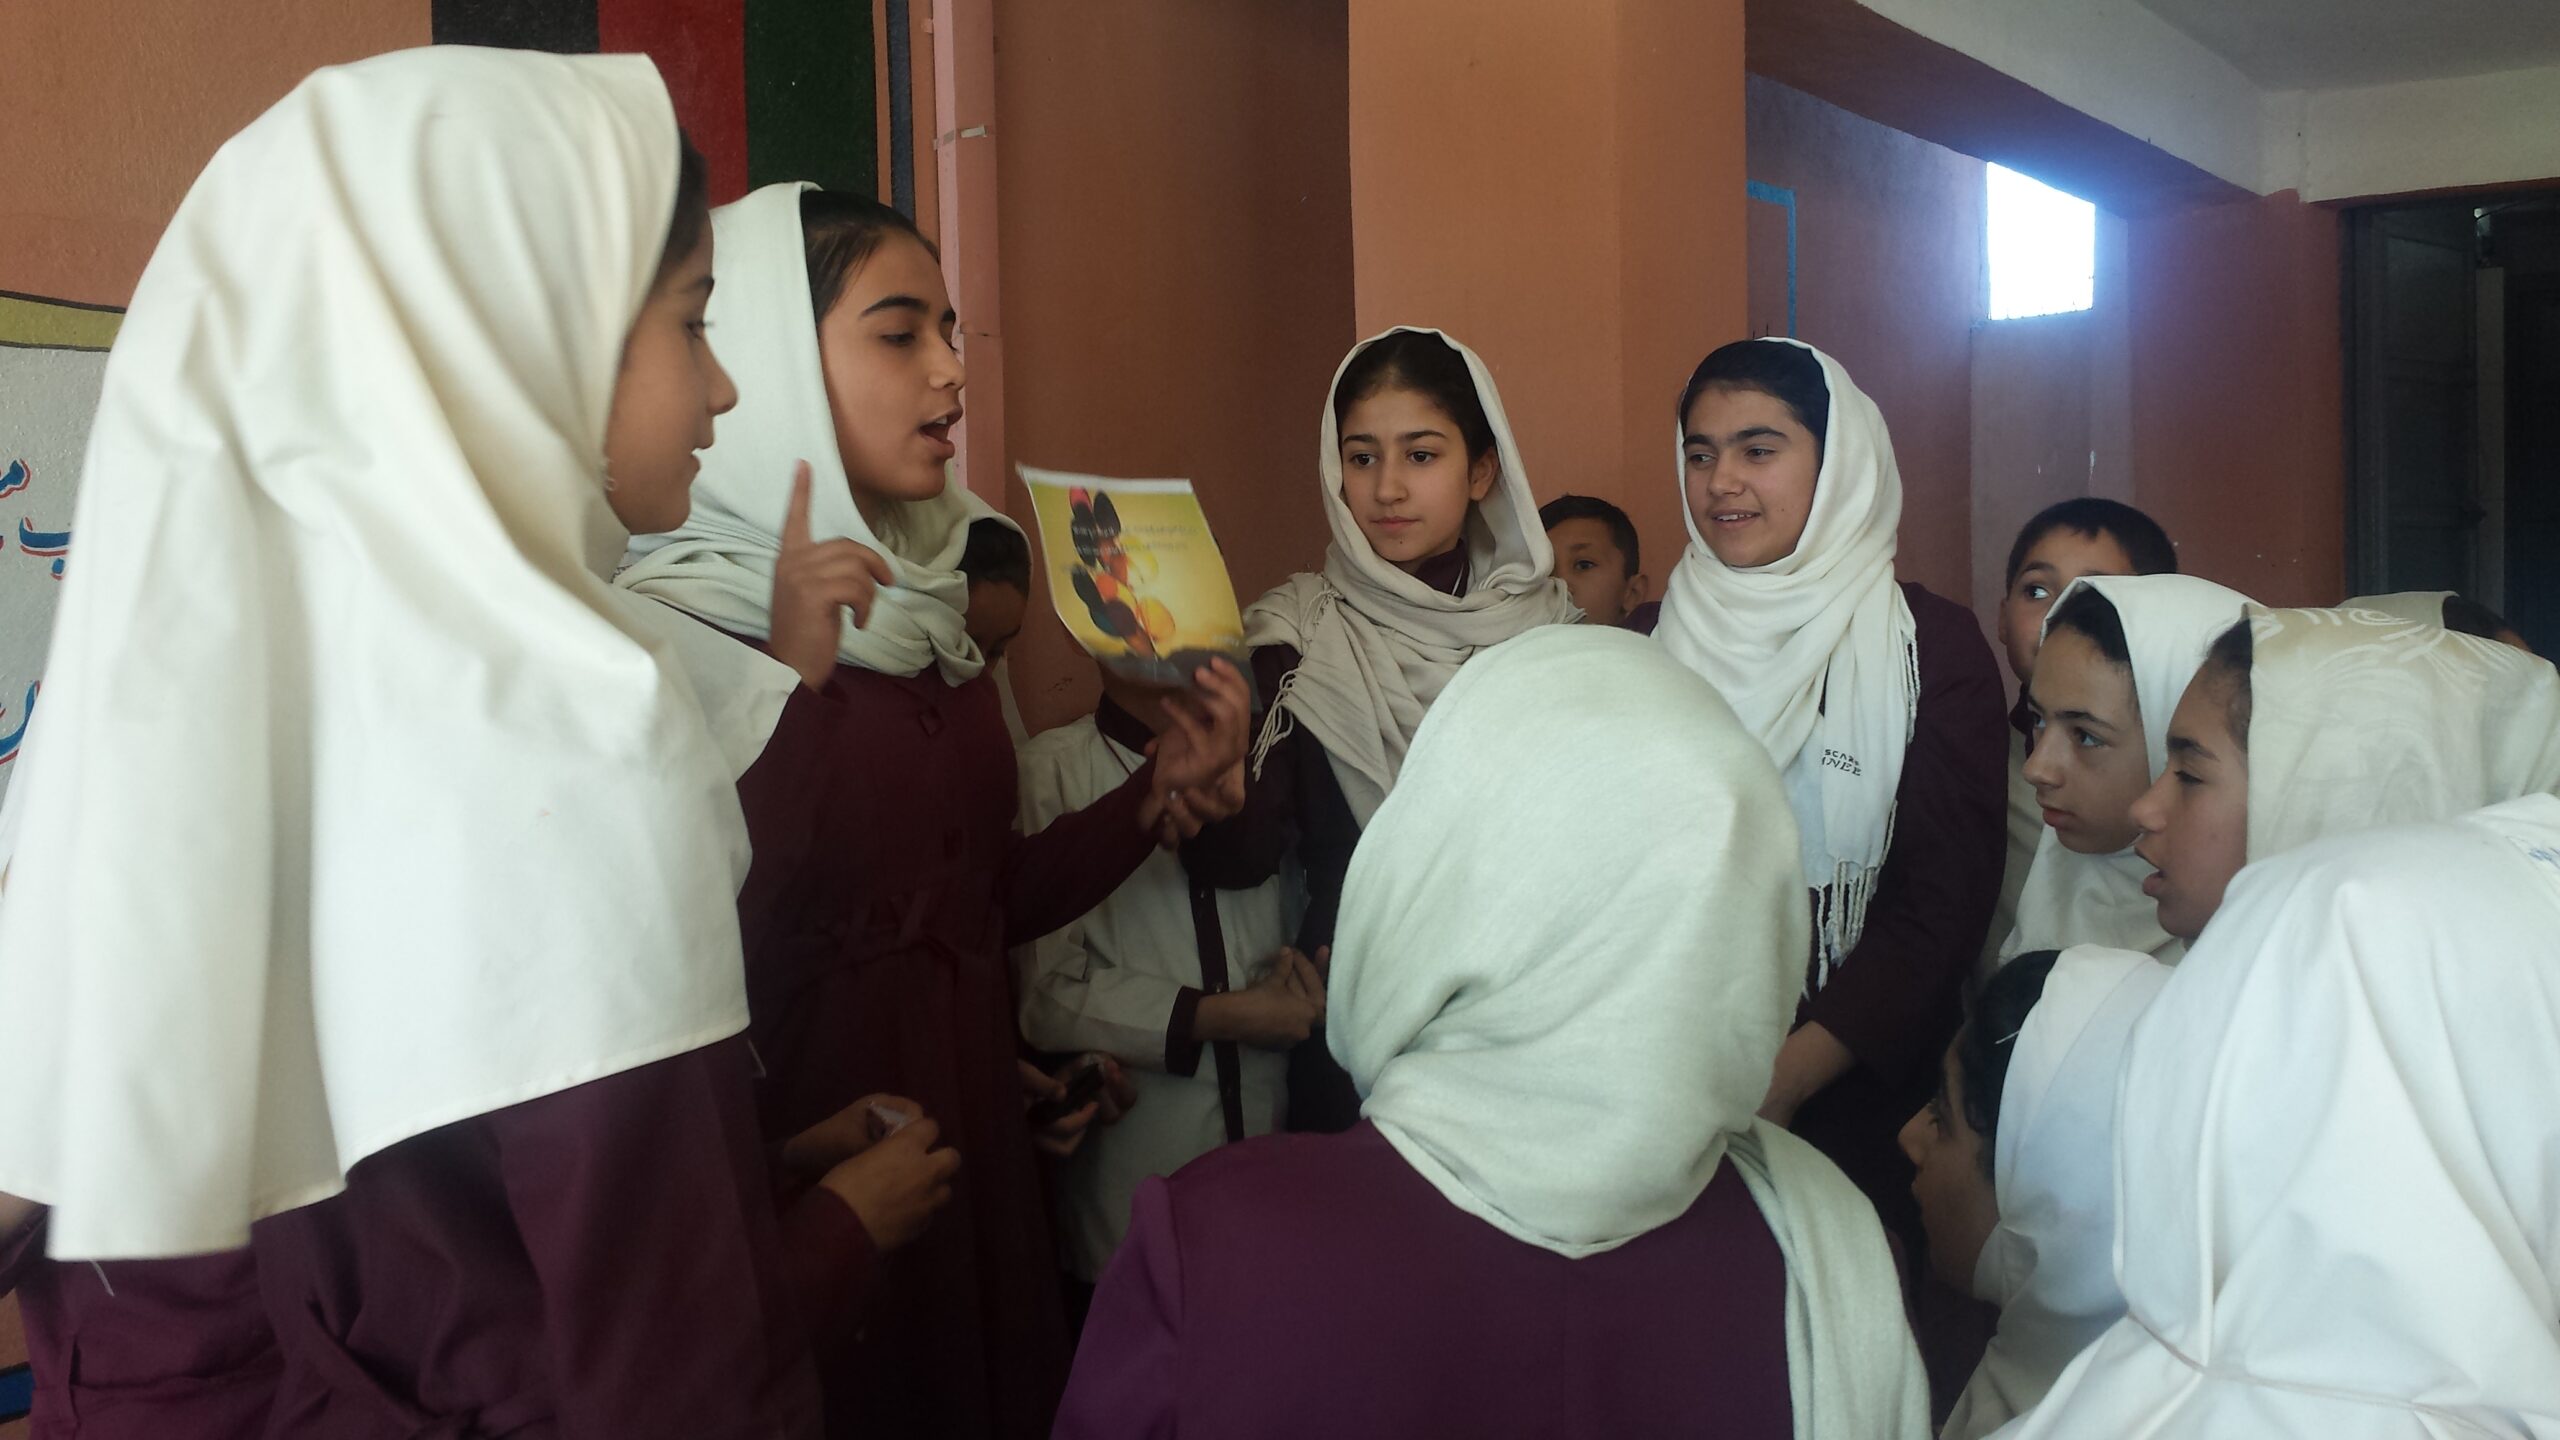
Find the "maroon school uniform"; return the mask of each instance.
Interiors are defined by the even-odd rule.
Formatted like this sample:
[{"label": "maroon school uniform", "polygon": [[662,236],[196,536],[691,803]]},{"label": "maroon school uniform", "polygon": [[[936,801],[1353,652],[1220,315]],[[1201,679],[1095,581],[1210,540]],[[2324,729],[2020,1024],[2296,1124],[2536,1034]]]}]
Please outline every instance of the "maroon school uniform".
[{"label": "maroon school uniform", "polygon": [[1065,1375],[1068,1345],[1045,1201],[1015,1065],[1021,1051],[1007,948],[1067,924],[1108,897],[1146,857],[1153,842],[1136,823],[1153,776],[1144,765],[1126,786],[1029,838],[1015,834],[1016,766],[994,685],[984,677],[953,687],[932,672],[903,678],[840,665],[825,692],[795,691],[761,757],[740,784],[755,856],[741,900],[754,1039],[767,1073],[760,1089],[767,1136],[785,1137],[873,1091],[918,1101],[963,1159],[951,1203],[919,1240],[887,1258],[863,1304],[818,1339],[831,1436],[1033,1437],[1046,1434]]},{"label": "maroon school uniform", "polygon": [[257,1291],[254,1267],[248,1251],[152,1261],[56,1262],[43,1257],[47,1225],[40,1213],[12,1236],[0,1238],[0,1294],[15,1293],[19,1302],[33,1387],[29,1440],[255,1440],[263,1434],[281,1363]]},{"label": "maroon school uniform", "polygon": [[1686,1435],[1785,1440],[1792,1435],[1783,1256],[1739,1175],[1726,1164],[1684,1215],[1615,1249],[1573,1260],[1518,1240],[1452,1205],[1365,1122],[1338,1136],[1271,1136],[1224,1148],[1138,1191],[1130,1233],[1099,1288],[1056,1433],[1063,1440],[1246,1440],[1288,1437],[1536,1436],[1559,1440]]},{"label": "maroon school uniform", "polygon": [[803,1310],[840,1304],[870,1261],[870,1247],[851,1211],[827,1191],[806,1192],[779,1223],[752,1106],[750,1048],[735,1038],[416,1136],[359,1162],[340,1196],[261,1220],[252,1230],[260,1283],[285,1361],[270,1440],[406,1440],[410,1437],[632,1440],[809,1437],[817,1424]]}]

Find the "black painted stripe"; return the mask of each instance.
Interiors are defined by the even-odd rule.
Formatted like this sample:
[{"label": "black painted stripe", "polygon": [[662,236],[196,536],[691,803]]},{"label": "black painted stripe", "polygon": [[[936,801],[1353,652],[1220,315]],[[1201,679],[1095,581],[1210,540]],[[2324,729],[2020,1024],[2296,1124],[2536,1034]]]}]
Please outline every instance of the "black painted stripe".
[{"label": "black painted stripe", "polygon": [[787,180],[810,180],[828,189],[876,195],[878,159],[874,45],[871,4],[860,0],[746,0],[745,35],[749,177],[751,187]]},{"label": "black painted stripe", "polygon": [[599,45],[595,0],[433,0],[430,32],[435,43],[479,45],[569,53],[595,53]]}]

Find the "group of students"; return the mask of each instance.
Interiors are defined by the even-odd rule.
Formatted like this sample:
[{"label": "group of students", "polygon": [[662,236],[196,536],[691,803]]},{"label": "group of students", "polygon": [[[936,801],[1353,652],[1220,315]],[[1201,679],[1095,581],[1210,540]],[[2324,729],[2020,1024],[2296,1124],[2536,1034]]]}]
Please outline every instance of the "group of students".
[{"label": "group of students", "polygon": [[1214,663],[1179,693],[1106,682],[1096,715],[1014,746],[988,664],[1025,624],[1030,557],[1013,526],[945,478],[967,373],[934,248],[893,210],[793,183],[715,210],[647,61],[432,47],[317,73],[220,151],[170,223],[108,364],[44,697],[1,818],[0,1281],[20,1295],[35,1365],[46,1437],[1765,1435],[1916,1438],[1933,1420],[1903,1272],[1923,1267],[2002,1311],[1945,1434],[2560,1434],[2560,1160],[2548,1115],[2560,1050],[2560,674],[2437,597],[2281,611],[2190,576],[2137,511],[2072,501],[2021,535],[1998,628],[2025,691],[2014,711],[1974,617],[1895,574],[1901,486],[1883,416],[1834,359],[1789,340],[1717,347],[1676,398],[1686,546],[1652,607],[1624,515],[1578,500],[1541,512],[1487,365],[1440,331],[1400,326],[1353,348],[1323,398],[1317,476],[1331,547],[1246,613],[1251,675]]}]

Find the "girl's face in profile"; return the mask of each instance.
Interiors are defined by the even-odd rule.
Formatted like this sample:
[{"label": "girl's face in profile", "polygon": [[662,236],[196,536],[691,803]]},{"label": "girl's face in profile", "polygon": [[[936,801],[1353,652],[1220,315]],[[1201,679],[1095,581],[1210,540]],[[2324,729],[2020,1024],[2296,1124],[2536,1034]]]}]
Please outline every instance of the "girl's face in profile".
[{"label": "girl's face in profile", "polygon": [[607,425],[605,457],[609,504],[626,529],[635,534],[663,533],[681,527],[690,513],[690,488],[700,468],[696,452],[713,444],[715,418],[736,407],[737,391],[710,347],[703,320],[712,289],[713,240],[707,224],[694,253],[659,276],[626,339]]},{"label": "girl's face in profile", "polygon": [[944,489],[947,463],[957,454],[951,432],[963,416],[960,395],[968,377],[957,346],[957,319],[938,262],[915,237],[893,232],[849,276],[835,304],[818,325],[821,361],[838,448],[858,510],[873,524],[885,505],[932,499]]},{"label": "girl's face in profile", "polygon": [[2136,689],[2129,667],[2112,662],[2084,633],[2063,627],[2045,638],[2029,689],[2036,737],[2020,773],[2035,789],[2043,819],[2064,847],[2081,854],[2114,854],[2131,846],[2139,835],[2129,812],[2151,781]]},{"label": "girl's face in profile", "polygon": [[2207,667],[2190,683],[2171,719],[2165,770],[2134,804],[2131,814],[2141,833],[2135,851],[2156,870],[2144,883],[2144,892],[2156,900],[2161,929],[2192,942],[2219,908],[2228,883],[2247,862],[2248,756],[2231,729],[2230,716],[2236,681],[2223,672]]},{"label": "girl's face in profile", "polygon": [[1343,500],[1374,552],[1407,573],[1459,546],[1471,507],[1488,496],[1500,470],[1494,451],[1469,459],[1458,424],[1435,400],[1417,390],[1389,385],[1355,402],[1344,412],[1339,437]]}]

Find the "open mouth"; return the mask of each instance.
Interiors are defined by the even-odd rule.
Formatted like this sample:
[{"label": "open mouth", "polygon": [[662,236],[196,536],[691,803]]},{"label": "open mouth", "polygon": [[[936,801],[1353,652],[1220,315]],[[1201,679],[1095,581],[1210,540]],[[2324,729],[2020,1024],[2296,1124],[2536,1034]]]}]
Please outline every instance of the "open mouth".
[{"label": "open mouth", "polygon": [[936,445],[945,449],[953,449],[952,431],[961,418],[961,412],[956,409],[919,427],[919,433]]},{"label": "open mouth", "polygon": [[1710,516],[1711,522],[1720,526],[1736,526],[1748,523],[1759,518],[1758,512],[1727,511],[1714,513]]}]

